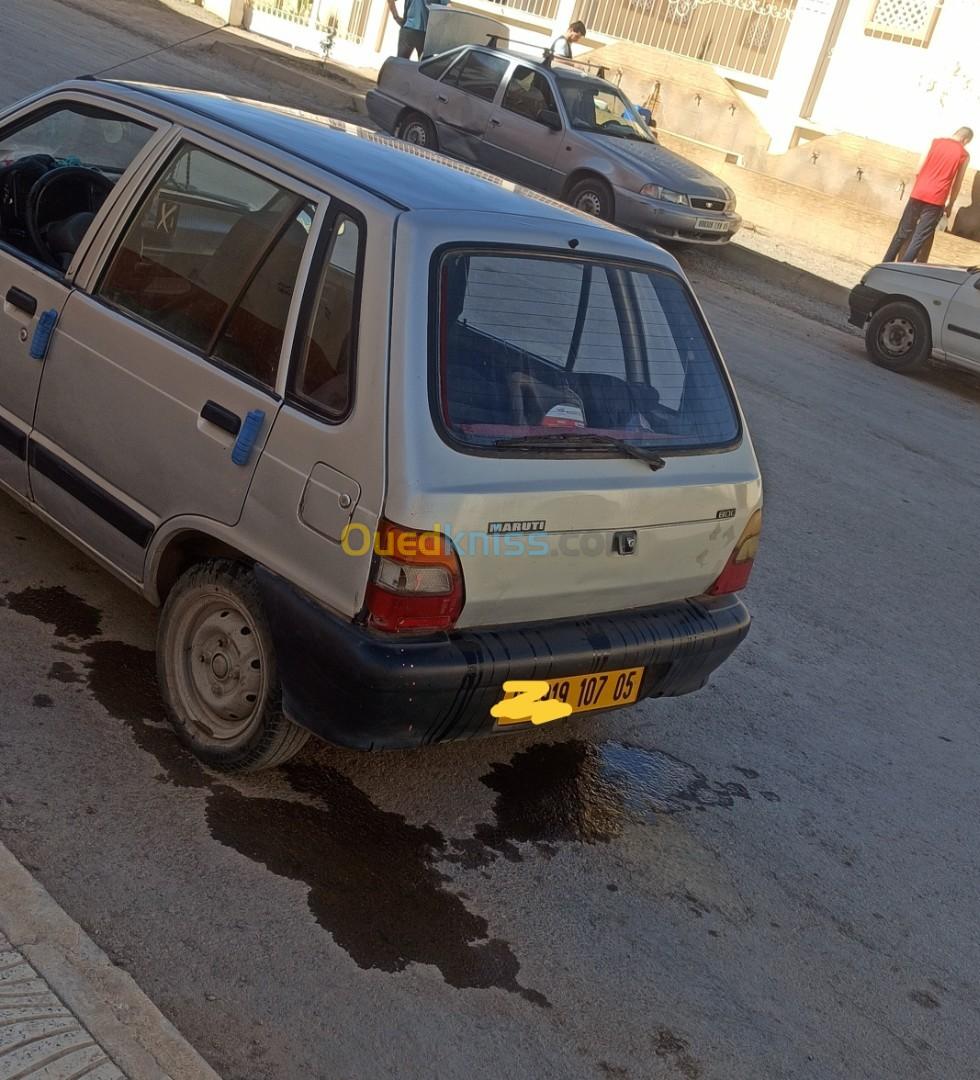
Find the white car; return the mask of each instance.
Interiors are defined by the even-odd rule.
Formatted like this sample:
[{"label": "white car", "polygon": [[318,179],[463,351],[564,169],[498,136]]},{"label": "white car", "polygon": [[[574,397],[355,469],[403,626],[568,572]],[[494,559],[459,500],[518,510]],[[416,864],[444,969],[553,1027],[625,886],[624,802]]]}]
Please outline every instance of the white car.
[{"label": "white car", "polygon": [[864,329],[867,351],[874,362],[893,371],[908,373],[923,369],[931,356],[965,369],[980,373],[980,266],[971,268],[907,263],[886,263],[872,267],[850,294],[850,323]]}]

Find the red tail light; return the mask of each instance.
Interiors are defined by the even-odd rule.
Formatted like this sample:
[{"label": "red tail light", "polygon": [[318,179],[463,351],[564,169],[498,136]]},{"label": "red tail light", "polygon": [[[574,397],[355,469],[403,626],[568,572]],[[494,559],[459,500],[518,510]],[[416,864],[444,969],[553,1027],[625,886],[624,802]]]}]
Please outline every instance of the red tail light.
[{"label": "red tail light", "polygon": [[463,577],[458,555],[447,537],[439,532],[412,530],[382,520],[376,539],[374,563],[365,601],[368,626],[388,632],[451,629],[461,613],[464,602]]},{"label": "red tail light", "polygon": [[760,508],[753,513],[719,577],[706,591],[707,596],[726,595],[740,591],[747,585],[758,549],[762,523],[762,512]]}]

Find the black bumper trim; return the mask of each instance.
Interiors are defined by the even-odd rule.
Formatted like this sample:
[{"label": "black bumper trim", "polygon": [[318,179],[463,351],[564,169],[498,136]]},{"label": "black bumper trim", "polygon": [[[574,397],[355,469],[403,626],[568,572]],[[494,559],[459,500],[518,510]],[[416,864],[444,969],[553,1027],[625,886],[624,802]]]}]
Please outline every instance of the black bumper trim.
[{"label": "black bumper trim", "polygon": [[646,671],[639,698],[683,695],[700,689],[747,635],[751,616],[738,597],[699,598],[648,608],[595,616],[489,629],[461,630],[418,637],[379,635],[336,615],[264,567],[255,568],[275,644],[287,715],[334,745],[365,749],[400,748],[496,733],[489,709],[499,700],[506,679],[540,679],[642,666]]},{"label": "black bumper trim", "polygon": [[859,328],[863,328],[871,315],[880,305],[887,295],[881,291],[859,283],[850,291],[849,298],[850,315],[848,321]]}]

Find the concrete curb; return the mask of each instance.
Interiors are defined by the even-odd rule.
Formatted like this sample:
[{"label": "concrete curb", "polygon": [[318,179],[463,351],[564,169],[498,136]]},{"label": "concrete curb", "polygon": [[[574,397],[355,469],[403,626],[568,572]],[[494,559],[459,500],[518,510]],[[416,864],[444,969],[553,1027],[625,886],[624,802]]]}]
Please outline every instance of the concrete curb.
[{"label": "concrete curb", "polygon": [[0,842],[0,932],[27,961],[94,1038],[113,1061],[132,1080],[220,1080],[217,1073],[193,1049],[126,972],[113,965],[111,961]]},{"label": "concrete curb", "polygon": [[816,302],[826,304],[843,312],[847,311],[850,288],[824,278],[786,262],[733,242],[713,252],[719,259],[732,268],[752,274],[760,282],[801,295]]}]

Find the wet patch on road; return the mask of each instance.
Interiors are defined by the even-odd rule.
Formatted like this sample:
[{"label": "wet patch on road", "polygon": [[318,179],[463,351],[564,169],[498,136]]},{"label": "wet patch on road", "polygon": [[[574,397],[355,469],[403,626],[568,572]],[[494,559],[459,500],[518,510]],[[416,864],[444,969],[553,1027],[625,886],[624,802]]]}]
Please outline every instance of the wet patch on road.
[{"label": "wet patch on road", "polygon": [[[478,826],[472,836],[449,840],[432,824],[414,825],[400,814],[383,810],[343,772],[299,758],[276,773],[299,798],[250,794],[248,777],[226,780],[205,770],[181,744],[169,725],[157,685],[154,652],[120,641],[100,638],[98,610],[63,590],[23,590],[13,598],[23,613],[36,616],[76,643],[56,646],[74,655],[73,662],[55,661],[48,677],[66,683],[83,682],[108,713],[126,723],[138,745],[161,763],[160,782],[206,791],[206,820],[213,839],[280,876],[307,885],[309,909],[319,923],[361,968],[400,973],[415,963],[433,965],[454,988],[502,988],[540,1006],[549,1005],[543,994],[519,983],[520,963],[508,942],[491,936],[487,919],[469,909],[442,866],[482,867],[496,859],[554,858],[567,843],[606,843],[620,836],[629,823],[652,822],[658,815],[726,807],[754,797],[741,781],[712,781],[692,765],[663,752],[612,741],[596,744],[581,740],[536,744],[492,765],[481,781],[496,793],[492,821]],[[684,1051],[659,1048],[659,1056],[674,1056],[674,1068],[686,1068]],[[733,767],[748,782],[758,778],[753,769]]]},{"label": "wet patch on road", "polygon": [[446,889],[451,880],[434,867],[447,842],[432,825],[415,826],[398,814],[381,810],[345,775],[328,767],[291,763],[281,769],[295,791],[315,800],[312,804],[280,799],[250,798],[229,787],[219,786],[207,802],[207,822],[214,838],[281,876],[309,885],[308,905],[317,921],[360,967],[398,973],[414,962],[437,967],[447,983],[458,988],[498,988],[513,992],[538,1005],[548,1005],[545,996],[518,983],[519,962],[507,942],[489,936],[488,921],[468,909],[460,897]]},{"label": "wet patch on road", "polygon": [[[727,809],[753,797],[746,785],[737,781],[711,781],[695,767],[664,752],[612,741],[596,744],[573,740],[538,744],[515,754],[509,763],[496,763],[481,781],[498,794],[493,807],[495,822],[478,825],[472,838],[453,840],[446,860],[470,867],[485,865],[499,856],[514,862],[523,858],[519,844],[548,845],[565,842],[606,843],[620,836],[628,823],[652,822],[659,815],[718,807]],[[739,769],[743,776],[757,778],[753,770]],[[767,798],[774,793],[758,793]]]},{"label": "wet patch on road", "polygon": [[663,1028],[658,1030],[654,1038],[654,1052],[657,1057],[669,1061],[677,1071],[688,1080],[699,1080],[702,1074],[701,1066],[691,1054],[688,1041]]},{"label": "wet patch on road", "polygon": [[78,683],[84,682],[84,677],[71,666],[68,662],[59,661],[52,664],[47,676],[49,679],[67,684]]},{"label": "wet patch on road", "polygon": [[303,801],[252,796],[205,770],[179,742],[168,723],[157,685],[154,652],[121,641],[100,639],[81,643],[74,651],[82,665],[81,671],[64,661],[55,662],[48,676],[64,683],[83,682],[107,712],[127,724],[138,745],[162,765],[159,780],[180,787],[207,789],[205,816],[213,839],[282,877],[308,885],[308,904],[315,919],[360,967],[398,973],[415,963],[435,966],[449,985],[459,988],[498,988],[514,993],[539,1006],[549,1006],[545,995],[518,982],[520,964],[509,943],[491,936],[486,919],[468,909],[438,866],[447,842],[434,826],[415,826],[398,814],[382,810],[345,775],[328,767],[289,763],[279,773]]},{"label": "wet patch on road", "polygon": [[15,592],[8,592],[3,599],[3,604],[17,613],[34,618],[52,627],[55,636],[88,639],[101,635],[100,627],[102,614],[98,609],[60,585],[47,587],[31,587]]}]

